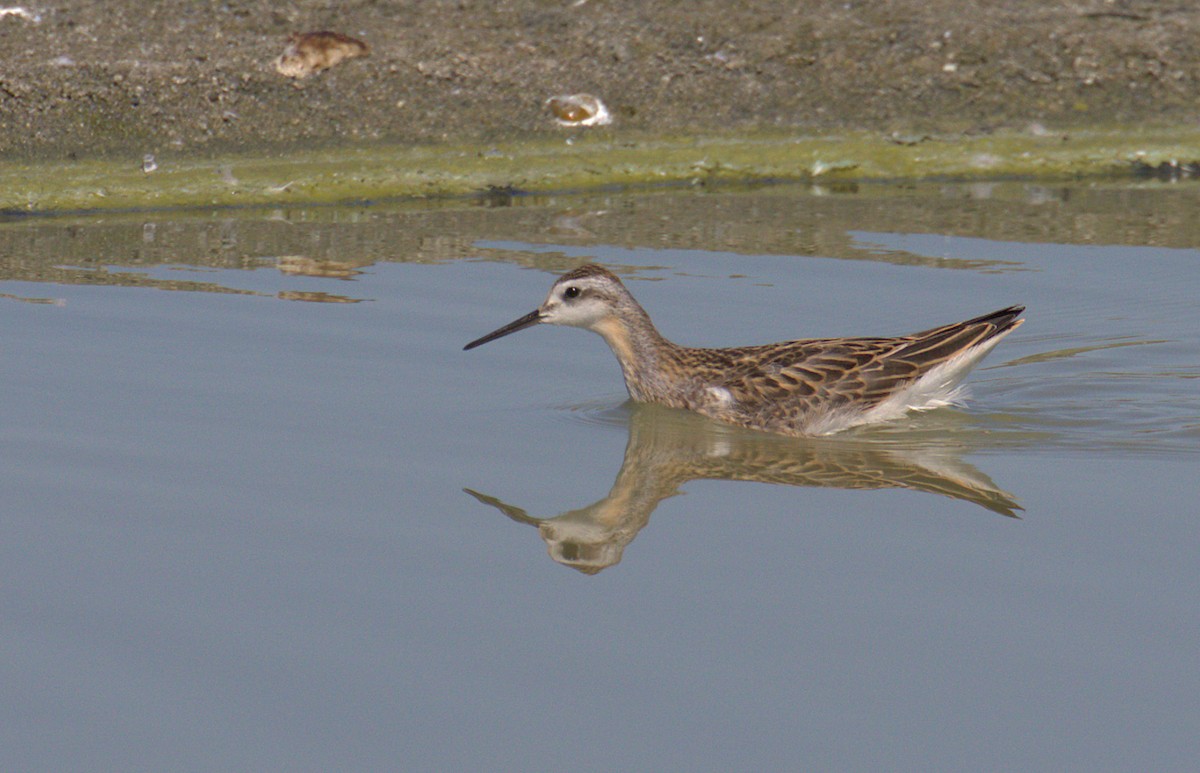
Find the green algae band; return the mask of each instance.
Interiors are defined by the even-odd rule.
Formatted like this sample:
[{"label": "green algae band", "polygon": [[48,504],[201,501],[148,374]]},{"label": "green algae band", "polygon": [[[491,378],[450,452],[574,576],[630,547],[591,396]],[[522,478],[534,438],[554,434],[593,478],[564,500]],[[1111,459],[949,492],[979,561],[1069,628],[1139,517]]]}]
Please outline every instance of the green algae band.
[{"label": "green algae band", "polygon": [[360,200],[465,196],[492,188],[538,192],[715,181],[748,182],[767,180],[857,180],[1041,178],[1047,179],[1132,174],[1135,168],[1200,160],[1200,130],[999,133],[986,136],[925,136],[900,138],[874,133],[806,137],[769,135],[693,138],[619,138],[611,131],[600,129],[593,135],[570,134],[558,139],[483,146],[377,146],[300,152],[283,158],[246,155],[204,159],[157,154],[157,167],[148,173],[139,158],[60,162],[0,163],[0,209],[11,213],[350,202]]}]

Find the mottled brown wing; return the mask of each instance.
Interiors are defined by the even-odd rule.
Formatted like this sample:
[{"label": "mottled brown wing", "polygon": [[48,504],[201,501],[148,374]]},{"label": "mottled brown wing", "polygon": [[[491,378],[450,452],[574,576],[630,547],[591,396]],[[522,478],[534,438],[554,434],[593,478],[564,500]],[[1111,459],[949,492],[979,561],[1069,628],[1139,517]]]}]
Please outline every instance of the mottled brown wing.
[{"label": "mottled brown wing", "polygon": [[819,407],[824,411],[852,403],[865,408],[875,405],[914,380],[957,355],[1015,327],[1023,307],[1015,306],[963,322],[955,323],[897,338],[815,339],[768,347],[756,347],[744,350],[735,358],[726,385],[735,399],[747,405],[768,403],[792,405],[799,414]]},{"label": "mottled brown wing", "polygon": [[906,363],[889,364],[885,355],[899,343],[898,339],[833,339],[802,341],[775,347],[769,358],[747,354],[730,373],[726,386],[737,401],[744,405],[790,405],[800,415],[816,408],[828,409],[863,400],[880,385],[915,375]]}]

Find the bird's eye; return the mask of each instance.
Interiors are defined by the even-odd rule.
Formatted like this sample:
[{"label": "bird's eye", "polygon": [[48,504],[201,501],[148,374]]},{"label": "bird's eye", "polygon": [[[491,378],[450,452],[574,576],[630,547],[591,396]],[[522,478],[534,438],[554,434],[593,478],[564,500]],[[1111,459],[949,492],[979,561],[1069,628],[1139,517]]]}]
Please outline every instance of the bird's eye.
[{"label": "bird's eye", "polygon": [[576,286],[569,286],[565,289],[563,294],[565,298],[570,299],[577,298],[580,294],[580,288]]}]

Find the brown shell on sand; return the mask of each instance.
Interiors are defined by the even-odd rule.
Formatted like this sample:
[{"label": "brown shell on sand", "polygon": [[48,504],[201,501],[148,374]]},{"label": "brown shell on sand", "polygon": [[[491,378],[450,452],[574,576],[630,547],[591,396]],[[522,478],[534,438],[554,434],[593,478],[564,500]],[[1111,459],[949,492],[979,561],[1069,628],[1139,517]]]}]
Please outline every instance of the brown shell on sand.
[{"label": "brown shell on sand", "polygon": [[340,33],[329,31],[315,31],[304,33],[297,33],[290,36],[285,50],[274,62],[276,71],[287,77],[301,79],[332,67],[345,60],[370,55],[370,46],[362,41]]}]

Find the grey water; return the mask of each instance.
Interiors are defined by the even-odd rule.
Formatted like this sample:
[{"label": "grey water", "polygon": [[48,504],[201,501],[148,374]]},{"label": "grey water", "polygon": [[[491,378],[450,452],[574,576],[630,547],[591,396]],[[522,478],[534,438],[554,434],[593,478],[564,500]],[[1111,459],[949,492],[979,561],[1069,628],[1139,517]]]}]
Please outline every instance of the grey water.
[{"label": "grey water", "polygon": [[[1196,526],[1200,463],[1200,188],[1185,183],[1009,184],[723,189],[328,208],[14,218],[0,223],[0,768],[7,770],[1075,770],[1190,769],[1200,749],[1200,530]],[[1023,302],[1027,320],[971,375],[969,403],[831,437],[799,440],[736,430],[681,412],[628,403],[615,360],[597,335],[541,326],[464,353],[461,345],[535,308],[558,273],[588,260],[617,270],[668,338],[693,346],[729,346],[817,336],[903,334]]]}]

